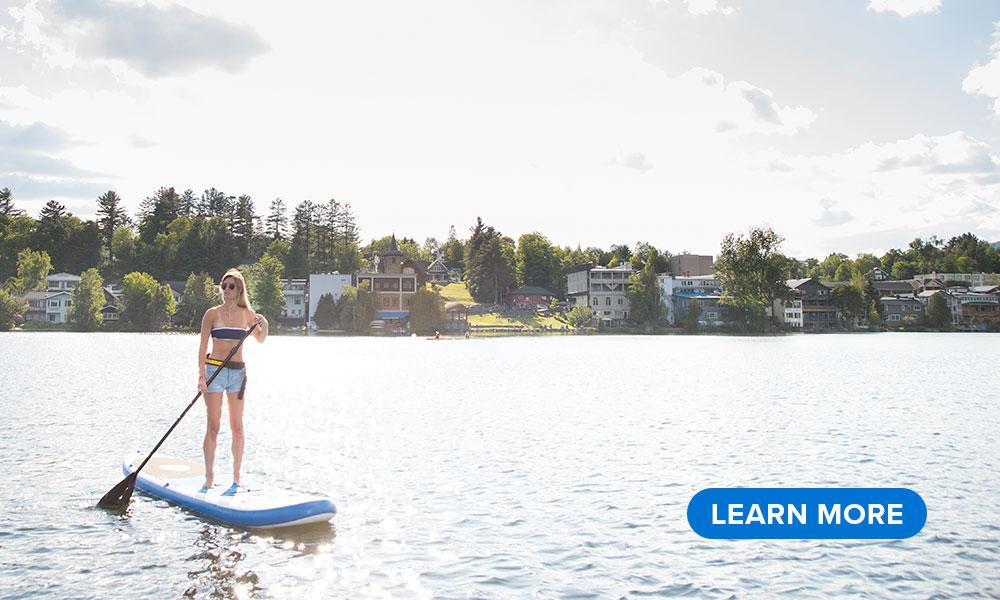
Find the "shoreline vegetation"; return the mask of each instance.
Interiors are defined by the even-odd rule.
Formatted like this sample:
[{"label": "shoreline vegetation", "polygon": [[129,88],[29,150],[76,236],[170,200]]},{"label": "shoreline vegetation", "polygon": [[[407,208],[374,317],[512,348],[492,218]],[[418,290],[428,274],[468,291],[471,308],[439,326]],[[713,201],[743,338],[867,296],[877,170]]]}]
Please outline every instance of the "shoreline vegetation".
[{"label": "shoreline vegetation", "polygon": [[[282,327],[288,283],[316,274],[349,273],[355,281],[338,296],[308,297],[315,306],[315,328],[357,335],[410,332],[422,337],[449,330],[448,302],[462,304],[461,324],[472,336],[598,334],[780,334],[795,331],[795,305],[799,303],[797,327],[807,330],[804,314],[811,310],[802,290],[792,288],[791,282],[809,279],[826,288],[824,329],[836,331],[936,331],[1000,329],[999,245],[966,233],[949,238],[914,239],[905,249],[890,249],[882,255],[832,253],[823,259],[798,259],[781,253],[782,236],[768,228],[753,228],[745,234],[726,234],[706,272],[718,288],[675,310],[661,288],[659,277],[690,277],[671,261],[686,258],[643,241],[608,248],[559,246],[537,231],[513,239],[477,218],[467,239],[460,239],[452,225],[444,242],[387,235],[364,244],[350,203],[302,201],[290,212],[280,197],[271,201],[266,215],[258,215],[250,195],[233,196],[211,187],[200,195],[163,186],[142,201],[134,218],[125,211],[123,199],[111,190],[97,198],[96,218],[81,220],[56,201],[48,201],[36,220],[16,207],[11,189],[0,190],[0,329],[59,330],[65,327],[35,324],[33,320],[65,322],[70,330],[183,331],[195,326],[206,309],[219,301],[216,283],[226,269],[239,264],[246,275],[252,306],[274,324],[275,334],[306,325],[301,305],[293,328]],[[990,297],[995,306],[965,315],[955,292],[964,281],[940,280],[915,312],[916,286],[908,293],[909,314],[888,314],[875,280],[889,279],[901,284],[935,273],[978,275],[992,285],[994,292],[964,291]],[[570,293],[568,279],[585,267],[618,271],[623,277],[615,310],[587,299],[592,286]],[[379,272],[381,257],[401,257],[417,275],[417,287],[401,293],[371,288],[357,276]],[[512,293],[528,288],[541,291],[544,301],[512,302]],[[380,313],[404,313],[379,331]],[[387,310],[387,296],[413,295]],[[432,282],[429,269],[436,266],[446,285]],[[62,277],[54,289],[48,280]]]}]

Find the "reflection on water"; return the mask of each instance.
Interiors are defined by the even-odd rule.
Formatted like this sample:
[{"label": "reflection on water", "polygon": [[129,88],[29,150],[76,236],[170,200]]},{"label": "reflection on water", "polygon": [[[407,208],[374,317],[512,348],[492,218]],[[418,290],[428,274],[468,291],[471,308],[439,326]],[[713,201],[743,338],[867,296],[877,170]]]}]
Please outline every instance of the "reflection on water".
[{"label": "reflection on water", "polygon": [[[1000,528],[981,511],[1000,497],[996,346],[997,336],[916,334],[794,336],[770,338],[682,337],[609,337],[472,340],[463,344],[426,344],[422,339],[274,338],[246,350],[256,376],[246,401],[245,479],[332,497],[339,510],[334,523],[293,530],[246,531],[215,523],[138,492],[122,517],[93,508],[98,499],[121,478],[119,458],[134,449],[149,450],[181,412],[194,391],[195,335],[18,333],[0,335],[0,474],[0,595],[7,597],[406,597],[484,597],[793,596],[986,596],[1000,589]],[[692,533],[684,520],[687,501],[702,487],[737,486],[903,486],[919,492],[929,507],[927,526],[917,537],[899,542],[702,540]],[[199,404],[167,440],[163,454],[200,458],[205,412]],[[217,469],[227,473],[229,440],[223,426]]]}]

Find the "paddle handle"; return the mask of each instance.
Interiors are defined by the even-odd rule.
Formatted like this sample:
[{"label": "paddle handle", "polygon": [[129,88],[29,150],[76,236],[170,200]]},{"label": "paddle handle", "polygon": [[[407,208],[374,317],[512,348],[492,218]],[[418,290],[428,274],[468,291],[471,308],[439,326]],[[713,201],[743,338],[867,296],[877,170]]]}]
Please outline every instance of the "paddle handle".
[{"label": "paddle handle", "polygon": [[[202,392],[199,390],[195,396],[185,409],[140,465],[133,473],[134,476],[146,465],[153,455],[159,448],[201,396]],[[250,336],[254,329],[258,326],[259,322],[255,322],[242,337],[236,345],[231,350],[224,360],[222,364],[212,375],[206,382],[206,389],[213,381],[219,375],[242,345],[246,338]]]}]

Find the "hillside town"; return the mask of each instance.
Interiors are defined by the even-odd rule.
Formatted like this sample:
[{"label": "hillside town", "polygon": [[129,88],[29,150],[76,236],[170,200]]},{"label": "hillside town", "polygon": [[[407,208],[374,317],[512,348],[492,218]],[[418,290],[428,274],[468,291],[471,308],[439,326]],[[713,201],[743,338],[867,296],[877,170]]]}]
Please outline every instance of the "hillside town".
[{"label": "hillside town", "polygon": [[[410,334],[410,309],[417,290],[462,283],[462,272],[448,267],[440,257],[429,263],[405,257],[393,237],[389,248],[373,257],[369,268],[353,273],[312,273],[306,278],[279,278],[283,299],[279,323],[286,328],[319,331],[316,316],[319,297],[329,295],[335,303],[349,290],[363,285],[373,292],[376,308],[370,328],[387,333]],[[443,331],[454,336],[497,326],[475,325],[475,316],[493,312],[512,314],[539,313],[564,315],[577,306],[590,310],[591,318],[583,325],[611,332],[630,325],[630,290],[636,270],[628,263],[612,267],[586,263],[570,269],[566,277],[567,292],[564,298],[540,286],[522,285],[509,291],[498,305],[483,305],[473,302],[445,301]],[[879,267],[869,273],[870,286],[876,292],[880,325],[888,330],[924,327],[928,306],[936,296],[944,300],[950,319],[950,329],[965,331],[988,331],[1000,324],[1000,275],[993,273],[922,273],[908,279],[895,279]],[[663,327],[671,328],[689,319],[694,309],[696,324],[707,331],[723,328],[731,321],[731,309],[723,302],[724,288],[713,267],[713,256],[684,254],[670,257],[670,272],[656,274],[664,314]],[[812,332],[849,331],[864,329],[863,319],[847,316],[834,302],[834,290],[851,284],[847,281],[824,282],[814,277],[787,279],[790,299],[775,301],[767,315],[789,331]],[[45,290],[30,291],[20,296],[28,307],[20,323],[69,324],[74,292],[82,277],[68,273],[55,273],[45,277]],[[121,282],[111,282],[102,287],[104,302],[100,309],[103,323],[112,326],[121,318]],[[183,305],[185,281],[165,281],[177,307]],[[526,331],[521,327],[510,330],[514,333]],[[556,331],[577,330],[567,326]]]}]

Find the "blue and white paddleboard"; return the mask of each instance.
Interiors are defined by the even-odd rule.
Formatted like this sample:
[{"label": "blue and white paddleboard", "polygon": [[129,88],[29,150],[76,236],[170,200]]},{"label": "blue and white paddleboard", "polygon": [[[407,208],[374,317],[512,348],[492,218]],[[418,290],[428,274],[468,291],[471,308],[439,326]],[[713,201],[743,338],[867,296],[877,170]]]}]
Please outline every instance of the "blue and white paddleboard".
[{"label": "blue and white paddleboard", "polygon": [[[199,492],[204,482],[204,465],[176,458],[154,455],[137,476],[136,487],[144,492],[224,523],[251,528],[278,528],[330,521],[336,512],[336,507],[328,498],[310,495],[249,483],[232,496],[222,495],[228,486],[218,485],[204,493]],[[140,452],[124,457],[123,466],[124,475],[130,475],[146,456]]]}]

